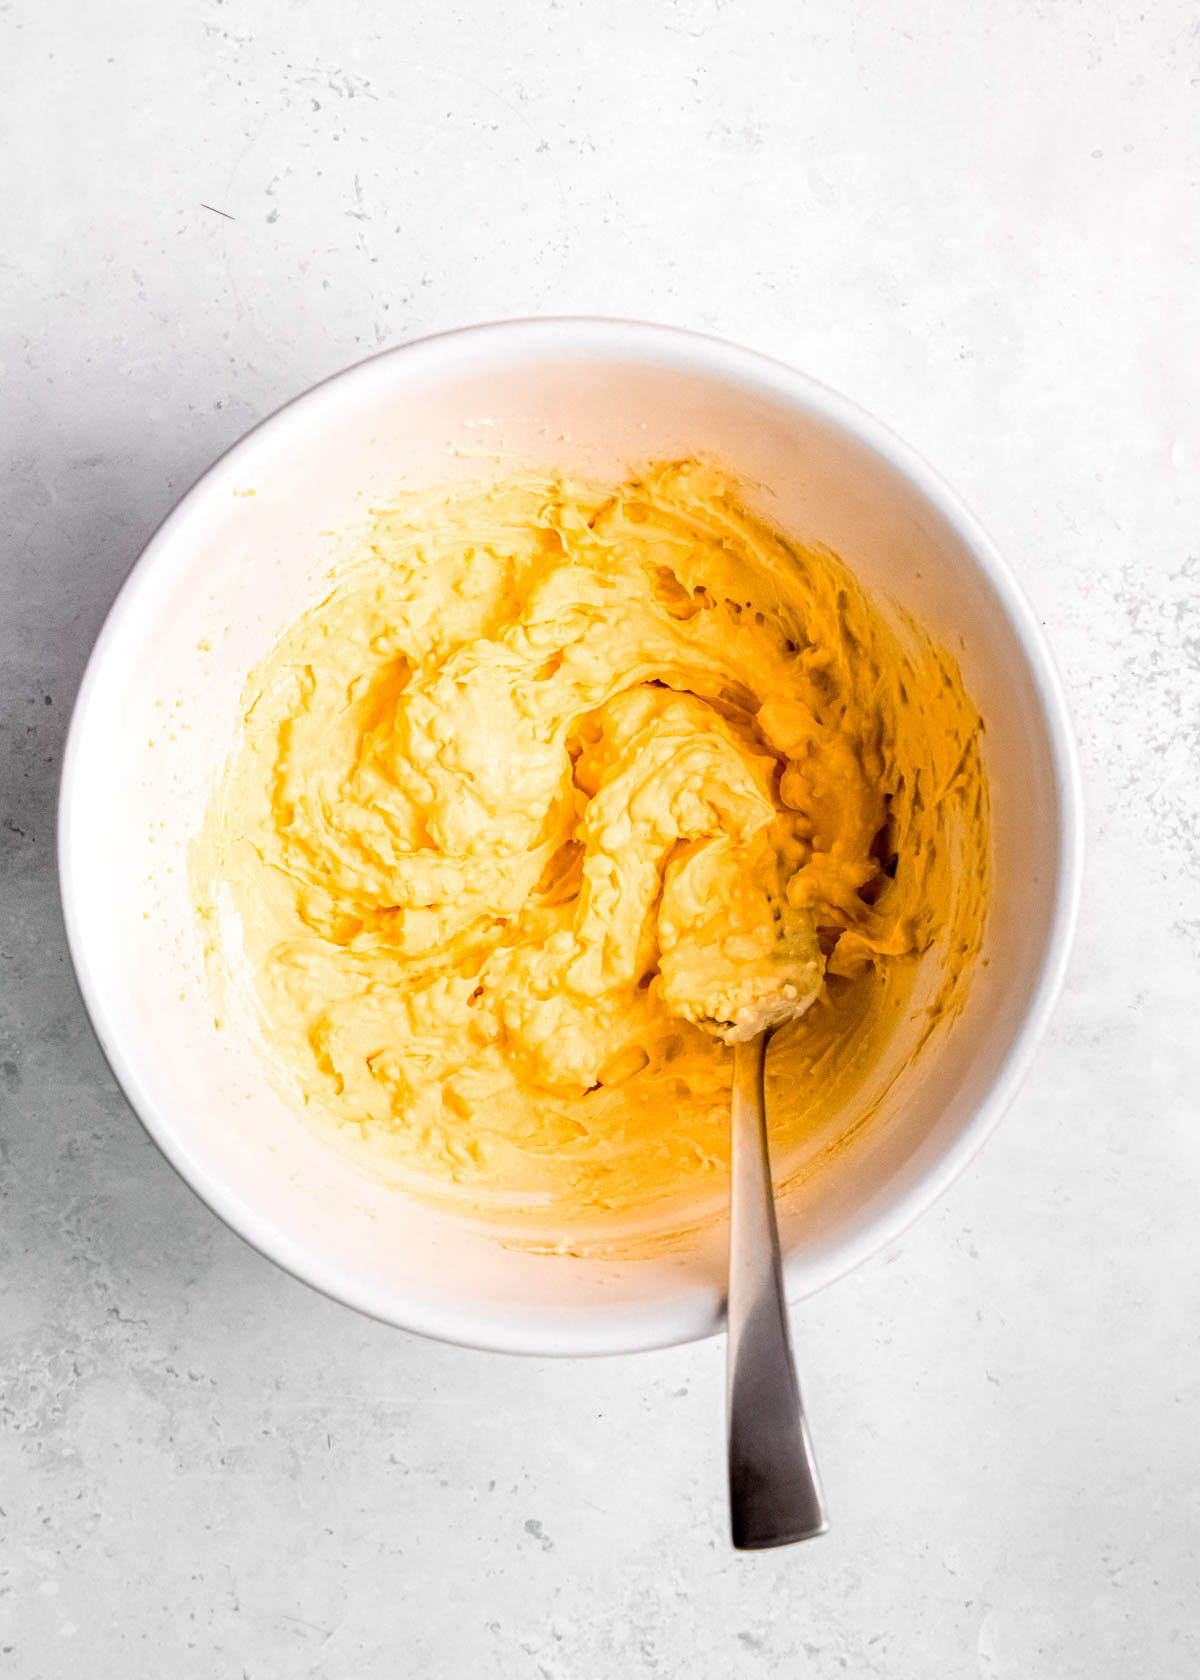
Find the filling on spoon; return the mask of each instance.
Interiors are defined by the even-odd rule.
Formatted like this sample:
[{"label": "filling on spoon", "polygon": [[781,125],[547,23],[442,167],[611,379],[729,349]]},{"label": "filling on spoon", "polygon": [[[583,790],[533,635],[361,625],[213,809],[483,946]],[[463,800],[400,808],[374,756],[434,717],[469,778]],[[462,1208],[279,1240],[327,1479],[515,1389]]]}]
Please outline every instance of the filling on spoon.
[{"label": "filling on spoon", "polygon": [[810,911],[790,904],[786,895],[787,865],[767,835],[757,843],[740,846],[725,840],[709,841],[667,867],[658,917],[662,998],[673,1013],[710,1031],[728,1045],[746,1041],[802,1015],[819,996],[824,982],[825,964]]}]

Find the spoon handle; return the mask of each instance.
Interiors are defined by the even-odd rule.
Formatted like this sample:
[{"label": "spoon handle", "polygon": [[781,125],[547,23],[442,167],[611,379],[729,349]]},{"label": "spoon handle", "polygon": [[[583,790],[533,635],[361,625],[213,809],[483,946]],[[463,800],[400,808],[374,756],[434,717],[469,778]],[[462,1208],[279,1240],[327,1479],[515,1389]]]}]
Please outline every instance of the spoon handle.
[{"label": "spoon handle", "polygon": [[819,1536],[828,1525],[793,1361],[785,1302],[765,1118],[763,1077],[767,1034],[735,1045],[732,1102],[730,1268],[728,1303],[728,1446],[730,1506],[733,1545],[742,1550],[767,1548]]}]

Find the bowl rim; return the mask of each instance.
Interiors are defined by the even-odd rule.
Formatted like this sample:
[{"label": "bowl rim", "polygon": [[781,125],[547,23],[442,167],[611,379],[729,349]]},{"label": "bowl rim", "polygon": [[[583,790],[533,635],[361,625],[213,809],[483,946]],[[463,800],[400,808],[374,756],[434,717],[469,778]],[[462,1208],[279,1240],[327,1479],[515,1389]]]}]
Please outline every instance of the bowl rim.
[{"label": "bowl rim", "polygon": [[311,431],[326,415],[357,404],[397,368],[443,376],[498,361],[574,358],[638,361],[697,372],[775,397],[842,431],[877,455],[929,504],[958,538],[996,595],[1027,660],[1050,751],[1058,806],[1059,836],[1052,910],[1037,980],[1003,1062],[976,1107],[951,1140],[899,1193],[818,1257],[784,1256],[784,1282],[789,1302],[800,1300],[844,1276],[894,1241],[946,1191],[990,1136],[1027,1075],[1063,984],[1079,915],[1084,847],[1082,775],[1065,690],[1034,608],[994,542],[957,493],[917,450],[856,403],[787,363],[720,338],[669,325],[596,316],[547,316],[477,323],[429,335],[378,352],[310,386],[267,415],[216,458],[183,494],[147,541],[116,594],[93,646],[75,700],[63,754],[57,808],[57,855],[60,895],[67,942],[86,1013],[114,1078],[143,1127],[184,1182],[224,1223],[267,1258],[320,1293],[390,1325],[442,1341],[489,1351],[540,1356],[644,1352],[704,1339],[723,1328],[723,1311],[700,1324],[682,1308],[680,1295],[580,1322],[554,1313],[510,1327],[477,1306],[436,1306],[391,1287],[369,1298],[337,1260],[284,1238],[270,1219],[236,1195],[180,1142],[140,1082],[135,1057],[121,1041],[82,930],[78,792],[83,725],[108,658],[151,573],[195,514],[266,438]]}]

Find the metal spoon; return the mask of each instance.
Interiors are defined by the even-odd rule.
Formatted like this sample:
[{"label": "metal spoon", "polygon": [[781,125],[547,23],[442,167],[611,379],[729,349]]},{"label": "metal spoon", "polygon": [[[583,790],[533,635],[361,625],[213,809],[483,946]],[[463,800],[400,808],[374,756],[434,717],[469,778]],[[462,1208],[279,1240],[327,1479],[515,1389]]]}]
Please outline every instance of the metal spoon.
[{"label": "metal spoon", "polygon": [[762,1549],[816,1537],[828,1528],[815,1460],[801,1402],[789,1333],[765,1119],[764,1066],[768,1031],[734,1045],[732,1103],[730,1269],[728,1300],[728,1368],[727,1389],[729,1491],[733,1546],[741,1550]]}]

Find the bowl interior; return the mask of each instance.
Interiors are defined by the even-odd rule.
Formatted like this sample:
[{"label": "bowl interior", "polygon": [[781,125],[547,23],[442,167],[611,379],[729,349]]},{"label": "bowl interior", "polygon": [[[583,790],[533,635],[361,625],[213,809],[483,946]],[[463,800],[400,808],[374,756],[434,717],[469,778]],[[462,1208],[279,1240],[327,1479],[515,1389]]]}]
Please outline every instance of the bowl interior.
[{"label": "bowl interior", "polygon": [[661,1255],[632,1262],[507,1249],[370,1181],[314,1138],[269,1085],[248,1039],[231,1023],[216,1023],[189,891],[187,849],[231,740],[244,680],[287,621],[312,601],[341,543],[396,489],[537,464],[609,477],[641,461],[705,452],[752,488],[760,510],[792,534],[834,548],[868,587],[894,596],[958,655],[967,687],[983,715],[993,817],[992,906],[982,958],[964,1011],[937,1033],[885,1096],[875,1120],[820,1170],[794,1183],[779,1210],[792,1295],[817,1287],[897,1230],[974,1145],[981,1108],[995,1107],[1019,1063],[1059,904],[1064,812],[1036,647],[1002,576],[989,577],[977,534],[897,447],[830,395],[759,359],[682,335],[596,324],[537,323],[451,335],[378,358],[311,392],[253,433],[206,476],[156,536],[106,626],[81,693],[64,776],[61,841],[64,894],[73,951],[99,1038],[130,1098],[170,1158],[212,1206],[250,1240],[316,1286],[399,1324],[482,1345],[529,1351],[612,1351],[701,1335],[718,1324],[723,1297],[724,1231],[718,1226]]}]

